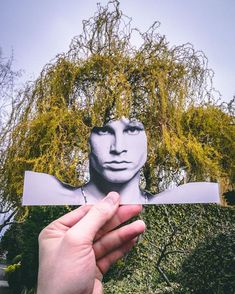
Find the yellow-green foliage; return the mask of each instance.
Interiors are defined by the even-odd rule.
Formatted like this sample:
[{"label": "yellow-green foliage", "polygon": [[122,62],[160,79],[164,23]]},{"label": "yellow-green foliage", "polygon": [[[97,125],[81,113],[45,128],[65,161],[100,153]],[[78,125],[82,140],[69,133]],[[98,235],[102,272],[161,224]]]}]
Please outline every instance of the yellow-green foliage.
[{"label": "yellow-green foliage", "polygon": [[20,291],[21,287],[21,283],[20,282],[21,278],[21,274],[20,270],[21,268],[21,264],[20,262],[9,265],[5,270],[6,276],[6,277],[8,281],[9,285],[14,292],[14,293],[18,293],[15,291]]},{"label": "yellow-green foliage", "polygon": [[5,270],[5,272],[7,275],[15,271],[20,268],[20,263],[16,263],[18,264],[13,264],[8,266]]},{"label": "yellow-green foliage", "polygon": [[[96,125],[102,125],[109,120],[123,116],[138,119],[144,123],[148,138],[148,160],[144,170],[147,189],[156,192],[166,188],[171,181],[181,183],[183,170],[187,175],[188,180],[220,179],[221,176],[231,178],[233,174],[229,156],[224,147],[223,135],[226,137],[227,147],[234,150],[234,128],[230,123],[230,116],[216,105],[210,91],[210,72],[207,68],[207,61],[203,54],[194,50],[193,46],[188,44],[176,47],[170,47],[165,38],[158,33],[158,22],[145,33],[138,32],[143,41],[139,47],[132,46],[132,32],[129,20],[120,11],[118,1],[113,1],[105,8],[98,6],[98,13],[84,24],[83,34],[72,41],[69,53],[58,56],[53,64],[46,65],[37,81],[27,88],[18,107],[15,111],[17,120],[11,132],[9,148],[6,149],[4,166],[1,181],[3,189],[3,199],[19,206],[22,193],[24,171],[28,169],[53,174],[62,180],[74,185],[81,185],[86,179],[87,154],[89,149],[87,141],[92,127]],[[229,168],[225,170],[224,157]],[[114,10],[109,9],[114,4]]]}]

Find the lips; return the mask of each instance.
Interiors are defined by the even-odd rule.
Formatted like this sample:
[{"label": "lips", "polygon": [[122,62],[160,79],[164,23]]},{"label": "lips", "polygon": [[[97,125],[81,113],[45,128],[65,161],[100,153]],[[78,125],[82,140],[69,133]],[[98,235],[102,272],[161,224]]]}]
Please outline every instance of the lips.
[{"label": "lips", "polygon": [[119,161],[113,160],[115,161],[109,161],[104,163],[109,164],[120,164],[127,163],[127,164],[132,162],[127,161],[123,160],[125,161]]},{"label": "lips", "polygon": [[124,170],[128,168],[128,166],[131,162],[123,160],[121,161],[114,160],[112,161],[105,162],[106,169],[107,168],[111,170]]}]

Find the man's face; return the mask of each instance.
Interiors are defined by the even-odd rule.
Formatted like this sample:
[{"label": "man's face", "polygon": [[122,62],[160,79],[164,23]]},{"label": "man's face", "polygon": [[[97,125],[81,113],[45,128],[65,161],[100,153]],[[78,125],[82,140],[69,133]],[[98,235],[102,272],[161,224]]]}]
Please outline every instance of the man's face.
[{"label": "man's face", "polygon": [[94,169],[107,181],[113,183],[123,183],[127,182],[133,178],[145,163],[147,158],[147,139],[143,124],[137,121],[131,121],[125,118],[119,119],[121,120],[112,121],[103,127],[95,127],[92,131],[89,141],[90,143],[91,151],[89,156],[90,160],[90,166]]}]

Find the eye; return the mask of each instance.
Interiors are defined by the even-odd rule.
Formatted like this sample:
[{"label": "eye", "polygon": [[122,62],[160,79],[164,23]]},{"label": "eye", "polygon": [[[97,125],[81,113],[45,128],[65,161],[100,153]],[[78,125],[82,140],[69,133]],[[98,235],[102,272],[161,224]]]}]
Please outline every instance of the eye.
[{"label": "eye", "polygon": [[99,135],[104,136],[102,135],[107,135],[111,133],[110,129],[107,127],[95,127],[93,130],[93,132]]},{"label": "eye", "polygon": [[109,133],[109,131],[105,129],[103,130],[99,130],[98,134],[101,135],[108,135]]},{"label": "eye", "polygon": [[130,126],[124,131],[128,134],[131,135],[138,135],[142,129],[138,127],[134,126],[132,126],[134,127]]}]

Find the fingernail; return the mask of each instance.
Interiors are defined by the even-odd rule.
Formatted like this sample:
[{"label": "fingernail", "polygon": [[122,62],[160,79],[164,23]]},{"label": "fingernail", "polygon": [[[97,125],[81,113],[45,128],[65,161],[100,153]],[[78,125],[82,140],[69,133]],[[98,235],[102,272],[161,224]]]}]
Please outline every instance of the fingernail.
[{"label": "fingernail", "polygon": [[144,232],[146,229],[146,225],[144,221],[142,220],[138,220],[139,223],[142,224],[143,228],[144,226]]},{"label": "fingernail", "polygon": [[120,195],[116,192],[111,192],[102,200],[108,202],[112,204],[116,204],[119,200],[120,199]]}]

